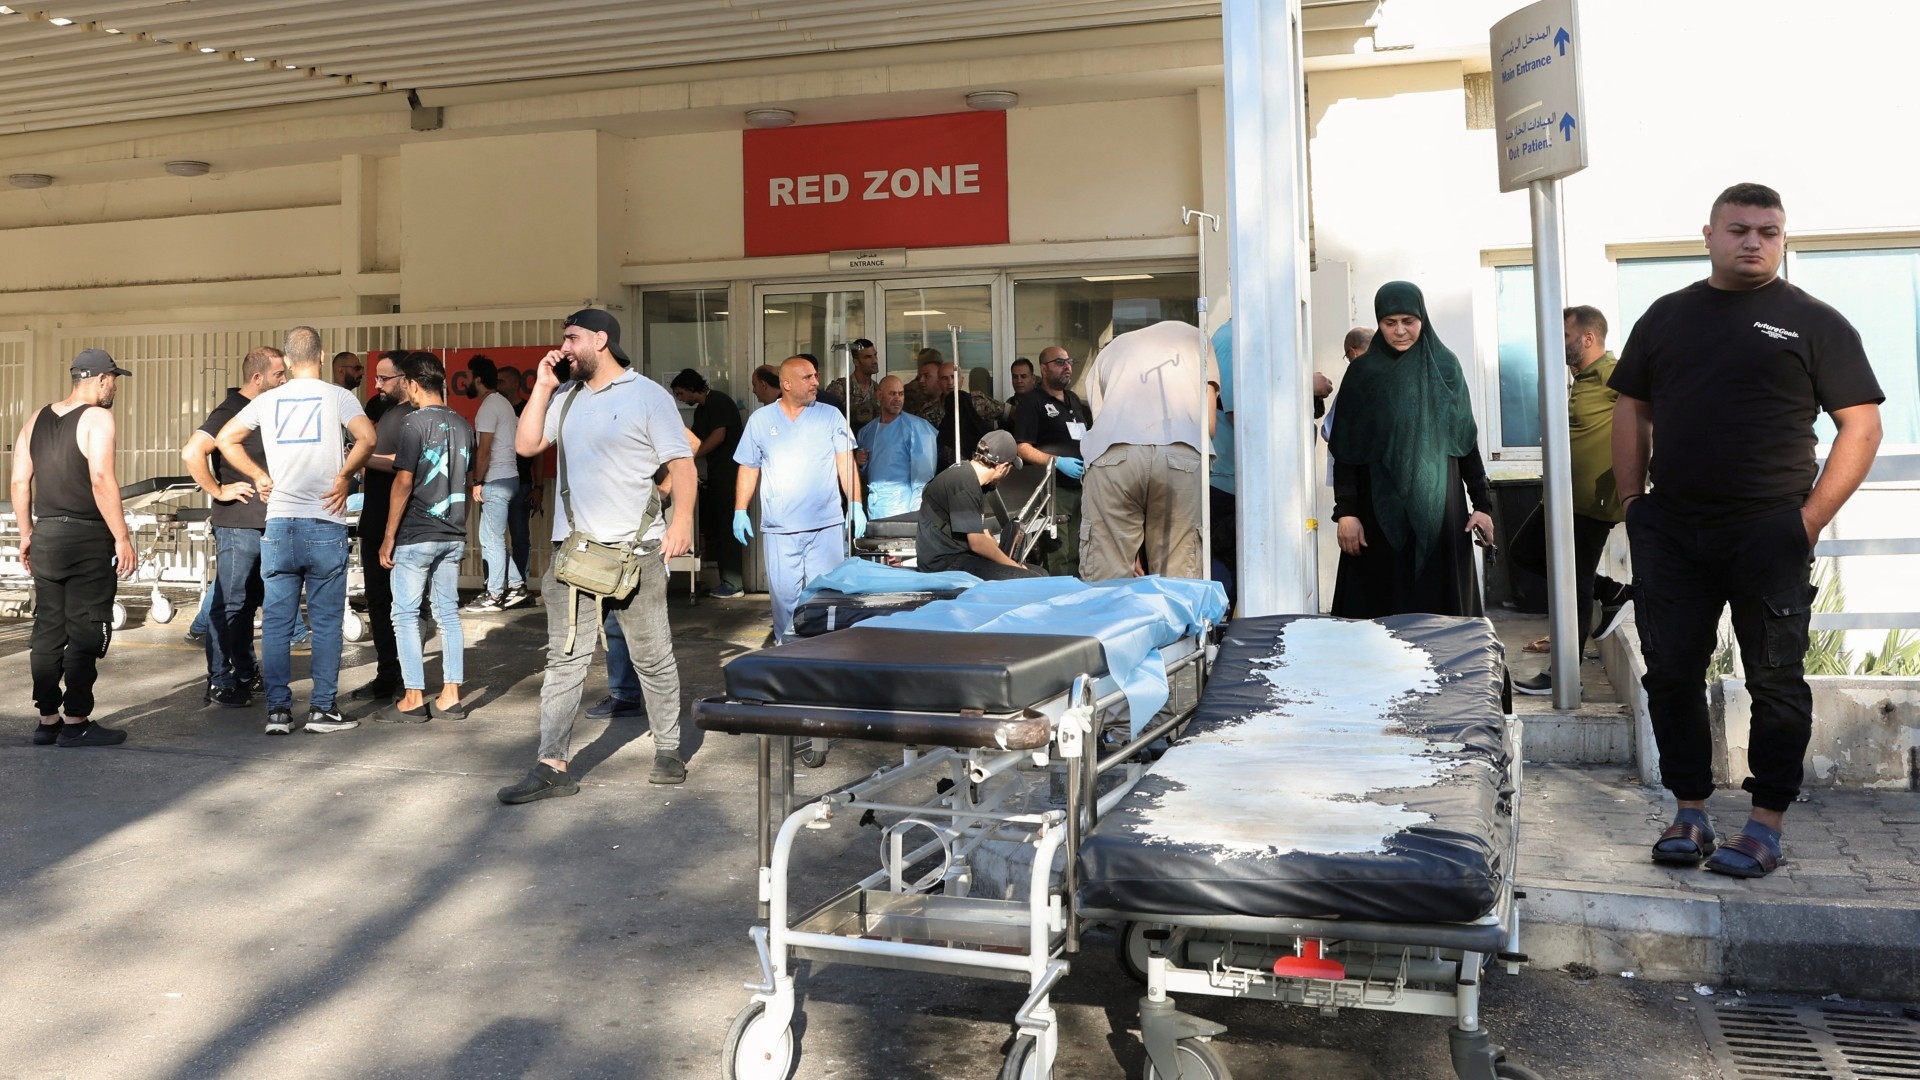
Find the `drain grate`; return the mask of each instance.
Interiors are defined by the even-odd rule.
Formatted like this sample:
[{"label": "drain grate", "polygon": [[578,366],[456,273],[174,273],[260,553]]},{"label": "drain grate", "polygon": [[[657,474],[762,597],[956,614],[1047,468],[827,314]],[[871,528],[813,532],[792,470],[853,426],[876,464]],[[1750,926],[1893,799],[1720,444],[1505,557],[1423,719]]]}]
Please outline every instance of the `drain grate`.
[{"label": "drain grate", "polygon": [[1920,1080],[1920,1023],[1896,1008],[1850,1003],[1782,1003],[1750,998],[1719,1003],[1701,1015],[1713,1050],[1724,1075],[1731,1080]]}]

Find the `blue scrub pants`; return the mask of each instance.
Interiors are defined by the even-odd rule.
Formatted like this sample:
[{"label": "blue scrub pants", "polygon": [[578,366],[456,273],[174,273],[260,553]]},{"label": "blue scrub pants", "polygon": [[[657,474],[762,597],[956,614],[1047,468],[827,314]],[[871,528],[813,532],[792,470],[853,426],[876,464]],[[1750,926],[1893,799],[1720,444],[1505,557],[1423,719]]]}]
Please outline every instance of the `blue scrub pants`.
[{"label": "blue scrub pants", "polygon": [[816,530],[786,533],[763,532],[762,541],[771,598],[773,630],[777,643],[784,643],[791,635],[793,610],[799,596],[814,578],[824,575],[842,562],[845,557],[843,529],[837,525]]}]

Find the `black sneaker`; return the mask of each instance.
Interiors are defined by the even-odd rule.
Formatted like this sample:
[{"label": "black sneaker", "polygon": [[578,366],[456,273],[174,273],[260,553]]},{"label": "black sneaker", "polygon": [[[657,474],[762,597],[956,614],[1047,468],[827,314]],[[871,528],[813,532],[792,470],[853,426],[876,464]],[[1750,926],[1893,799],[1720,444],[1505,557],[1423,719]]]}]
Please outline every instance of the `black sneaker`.
[{"label": "black sneaker", "polygon": [[644,702],[615,697],[610,695],[587,709],[584,715],[589,719],[607,719],[615,717],[628,718],[646,717]]},{"label": "black sneaker", "polygon": [[62,748],[118,745],[126,740],[127,734],[124,730],[110,729],[90,720],[77,725],[63,723],[55,744]]},{"label": "black sneaker", "polygon": [[500,607],[505,608],[510,608],[525,602],[531,598],[523,585],[514,585],[506,588],[500,598]]},{"label": "black sneaker", "polygon": [[189,630],[184,634],[184,639],[187,644],[197,646],[204,645],[207,635],[203,633],[199,633]]},{"label": "black sneaker", "polygon": [[245,685],[249,692],[257,694],[263,693],[265,689],[263,675],[257,671],[250,678],[245,681]]},{"label": "black sneaker", "polygon": [[579,792],[579,786],[567,772],[554,769],[543,763],[537,763],[522,781],[515,785],[499,789],[497,796],[501,802],[509,805],[526,803],[543,799],[569,796]]},{"label": "black sneaker", "polygon": [[32,738],[32,744],[38,746],[55,745],[64,725],[57,716],[52,723],[37,723]]},{"label": "black sneaker", "polygon": [[209,686],[205,693],[203,700],[205,704],[216,704],[226,707],[238,708],[250,706],[253,697],[245,687],[236,686]]},{"label": "black sneaker", "polygon": [[291,710],[284,708],[272,708],[268,710],[268,715],[265,727],[265,735],[289,735],[293,729],[293,724]]},{"label": "black sneaker", "polygon": [[318,734],[350,730],[359,726],[359,719],[344,718],[338,711],[320,709],[316,707],[311,707],[304,727],[307,732]]},{"label": "black sneaker", "polygon": [[466,606],[463,610],[470,613],[490,613],[504,610],[504,602],[500,597],[490,593],[483,592]]},{"label": "black sneaker", "polygon": [[1527,679],[1515,679],[1512,684],[1515,691],[1523,694],[1535,696],[1546,696],[1552,694],[1552,679],[1550,671],[1543,671]]},{"label": "black sneaker", "polygon": [[660,785],[676,785],[684,782],[687,774],[684,763],[675,755],[663,751],[656,754],[652,769],[647,778],[649,783]]},{"label": "black sneaker", "polygon": [[397,682],[389,682],[377,678],[353,690],[349,695],[351,700],[360,701],[392,701],[399,696],[404,688]]}]

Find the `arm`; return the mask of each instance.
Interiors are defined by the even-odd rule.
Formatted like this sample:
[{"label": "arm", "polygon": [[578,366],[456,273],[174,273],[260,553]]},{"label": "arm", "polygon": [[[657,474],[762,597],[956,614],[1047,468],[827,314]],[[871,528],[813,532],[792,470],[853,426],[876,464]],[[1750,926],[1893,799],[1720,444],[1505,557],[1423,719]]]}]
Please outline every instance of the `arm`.
[{"label": "arm", "polygon": [[755,466],[739,465],[737,471],[735,506],[735,511],[746,511],[756,491],[760,470]]},{"label": "arm", "polygon": [[491,450],[495,435],[491,430],[477,433],[477,446],[474,461],[481,464],[483,473],[485,466],[491,459]]},{"label": "arm", "polygon": [[224,425],[216,439],[216,447],[228,464],[240,472],[253,478],[253,487],[263,500],[270,498],[273,486],[272,478],[260,464],[253,461],[241,443],[253,429],[236,417]]},{"label": "arm", "polygon": [[[692,547],[696,497],[673,499],[671,520],[663,540],[661,552],[663,559],[671,559],[687,553]],[[667,461],[668,479],[679,492],[694,492],[697,487],[697,476],[693,457],[680,457]]]},{"label": "arm", "polygon": [[127,528],[114,466],[115,426],[110,413],[104,409],[90,409],[81,417],[78,435],[82,451],[88,462],[90,484],[96,505],[114,538],[117,576],[123,579],[131,578],[137,568],[137,558]]},{"label": "arm", "polygon": [[546,413],[555,391],[560,383],[552,368],[561,357],[558,350],[550,350],[539,363],[533,388],[523,409],[516,428],[515,447],[517,454],[530,457],[545,451],[552,443],[545,436]]},{"label": "arm", "polygon": [[189,473],[202,490],[215,500],[223,502],[247,502],[254,491],[253,485],[243,481],[224,485],[218,482],[210,467],[210,456],[215,448],[214,438],[203,431],[197,430],[191,434],[180,455]]},{"label": "arm", "polygon": [[379,554],[381,566],[391,570],[394,566],[393,554],[396,544],[397,528],[406,512],[414,482],[414,473],[409,470],[396,469],[389,505],[389,514]]},{"label": "arm", "polygon": [[707,456],[719,447],[724,441],[728,432],[727,428],[722,427],[715,429],[697,444],[694,455],[697,458]]},{"label": "arm", "polygon": [[16,439],[10,490],[11,503],[20,535],[19,548],[23,568],[31,573],[30,552],[32,528],[31,493],[34,470],[30,448],[36,412],[29,418]]},{"label": "arm", "polygon": [[1465,531],[1472,532],[1484,543],[1491,544],[1494,538],[1494,523],[1487,510],[1492,505],[1491,488],[1479,450],[1476,445],[1469,453],[1457,459],[1459,472],[1473,508],[1468,517]]},{"label": "arm", "polygon": [[353,476],[361,471],[373,452],[376,435],[374,426],[363,414],[350,419],[347,424],[348,430],[355,442],[351,451],[347,454],[341,470],[336,476],[323,497],[322,504],[330,513],[344,514]]},{"label": "arm", "polygon": [[850,451],[836,452],[836,463],[839,474],[840,487],[843,494],[850,503],[859,503],[863,500],[858,471],[854,466],[853,455]]},{"label": "arm", "polygon": [[1647,464],[1650,457],[1652,441],[1652,415],[1650,402],[1621,394],[1615,404],[1612,421],[1612,453],[1615,484],[1623,508],[1633,499],[1645,494]]},{"label": "arm", "polygon": [[966,534],[969,549],[973,554],[998,564],[1017,567],[1021,565],[1006,555],[997,542],[986,532],[978,532]]},{"label": "arm", "polygon": [[1348,555],[1358,555],[1367,544],[1362,523],[1357,515],[1363,466],[1341,462],[1336,459],[1334,465],[1335,506],[1333,512],[1336,523],[1337,542],[1341,551]]},{"label": "arm", "polygon": [[1870,469],[1882,438],[1882,427],[1878,404],[1869,403],[1836,410],[1830,413],[1838,429],[1826,465],[1801,511],[1810,545],[1816,542],[1820,533],[1865,478]]}]

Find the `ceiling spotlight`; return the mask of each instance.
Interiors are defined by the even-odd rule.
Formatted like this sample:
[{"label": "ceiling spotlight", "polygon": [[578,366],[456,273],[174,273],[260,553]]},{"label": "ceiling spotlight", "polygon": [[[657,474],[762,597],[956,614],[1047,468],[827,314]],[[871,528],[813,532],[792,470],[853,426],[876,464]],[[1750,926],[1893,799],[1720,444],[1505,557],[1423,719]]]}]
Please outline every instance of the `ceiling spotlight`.
[{"label": "ceiling spotlight", "polygon": [[8,176],[8,182],[13,188],[32,189],[45,188],[51,185],[53,179],[52,175],[37,173],[16,173]]},{"label": "ceiling spotlight", "polygon": [[50,24],[63,27],[73,25],[73,20],[67,18],[55,17],[48,20]]},{"label": "ceiling spotlight", "polygon": [[796,119],[795,113],[789,110],[777,108],[759,108],[746,111],[745,120],[748,126],[754,128],[782,128],[793,125]]},{"label": "ceiling spotlight", "polygon": [[1019,97],[1016,92],[995,90],[969,92],[964,99],[969,108],[986,111],[1006,111],[1018,105]]},{"label": "ceiling spotlight", "polygon": [[219,50],[213,47],[200,47],[199,52],[203,54],[211,54]]},{"label": "ceiling spotlight", "polygon": [[5,5],[0,5],[0,15],[8,15],[16,13],[13,8]]},{"label": "ceiling spotlight", "polygon": [[167,173],[175,176],[188,177],[195,177],[207,174],[210,170],[210,165],[204,161],[184,160],[168,161],[164,167]]}]

